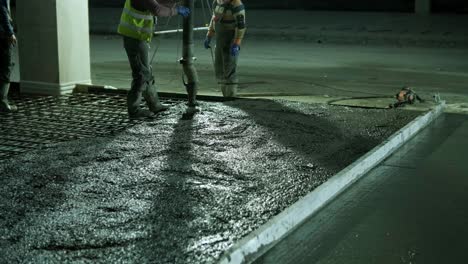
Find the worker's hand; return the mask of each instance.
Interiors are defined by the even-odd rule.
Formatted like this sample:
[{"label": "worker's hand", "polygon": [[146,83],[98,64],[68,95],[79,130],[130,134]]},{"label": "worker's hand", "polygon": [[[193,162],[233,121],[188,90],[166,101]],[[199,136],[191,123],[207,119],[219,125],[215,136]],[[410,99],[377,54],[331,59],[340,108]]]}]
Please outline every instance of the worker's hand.
[{"label": "worker's hand", "polygon": [[15,46],[17,44],[17,40],[15,35],[14,34],[8,38],[8,40],[9,44]]},{"label": "worker's hand", "polygon": [[177,9],[177,13],[185,18],[189,16],[190,13],[190,9],[184,6],[178,6]]},{"label": "worker's hand", "polygon": [[210,36],[206,36],[205,40],[204,41],[204,45],[205,49],[207,49],[211,48],[210,44],[211,42],[211,38]]},{"label": "worker's hand", "polygon": [[240,51],[240,46],[237,44],[232,44],[231,49],[231,56],[236,57],[234,56],[238,56]]}]

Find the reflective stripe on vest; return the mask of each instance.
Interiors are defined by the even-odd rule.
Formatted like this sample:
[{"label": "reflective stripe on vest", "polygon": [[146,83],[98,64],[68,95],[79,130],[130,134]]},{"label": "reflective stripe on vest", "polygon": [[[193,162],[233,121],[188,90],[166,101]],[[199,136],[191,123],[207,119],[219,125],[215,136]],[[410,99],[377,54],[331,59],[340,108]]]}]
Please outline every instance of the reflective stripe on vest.
[{"label": "reflective stripe on vest", "polygon": [[147,20],[152,20],[153,18],[153,16],[151,15],[141,14],[133,12],[132,11],[125,8],[124,7],[123,12],[124,12],[129,15],[135,18]]},{"label": "reflective stripe on vest", "polygon": [[118,33],[125,36],[141,40],[150,41],[153,35],[154,19],[153,15],[149,11],[145,12],[138,11],[131,6],[131,0],[126,0],[125,5],[121,17],[120,23],[118,27]]},{"label": "reflective stripe on vest", "polygon": [[130,24],[125,21],[122,21],[119,25],[126,28],[137,32],[140,31],[148,34],[152,34],[153,32],[152,30],[145,28],[141,28],[134,25]]}]

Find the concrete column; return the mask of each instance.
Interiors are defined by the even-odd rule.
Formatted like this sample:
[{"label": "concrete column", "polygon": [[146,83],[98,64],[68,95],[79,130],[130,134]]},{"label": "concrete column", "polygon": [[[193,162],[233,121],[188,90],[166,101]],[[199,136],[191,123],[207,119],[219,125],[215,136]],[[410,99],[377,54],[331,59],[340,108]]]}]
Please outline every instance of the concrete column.
[{"label": "concrete column", "polygon": [[431,13],[431,0],[415,0],[415,12],[416,14],[427,15]]},{"label": "concrete column", "polygon": [[76,84],[91,84],[90,63],[89,32],[88,1],[80,0],[17,0],[17,17],[19,50],[20,82],[21,92],[30,93],[56,95],[71,92]]}]

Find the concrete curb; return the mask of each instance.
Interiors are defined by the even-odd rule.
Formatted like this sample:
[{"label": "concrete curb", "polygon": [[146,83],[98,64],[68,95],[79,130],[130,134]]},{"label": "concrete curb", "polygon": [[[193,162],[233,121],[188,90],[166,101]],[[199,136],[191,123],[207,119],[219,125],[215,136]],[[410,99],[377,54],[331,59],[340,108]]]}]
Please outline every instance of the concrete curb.
[{"label": "concrete curb", "polygon": [[445,107],[445,102],[443,102],[431,111],[418,117],[358,160],[344,169],[291,206],[253,232],[226,251],[218,262],[222,264],[245,263],[250,263],[260,256],[272,247],[288,233],[295,229],[305,220],[317,212],[338,195],[344,191],[354,183],[395,151],[403,144],[438,117],[443,111]]},{"label": "concrete curb", "polygon": [[[119,94],[127,94],[129,90],[108,86],[92,85],[88,85],[78,84],[73,91],[75,93],[96,93]],[[235,100],[232,98],[226,98],[221,96],[201,95],[197,95],[197,99],[200,101],[208,101],[223,102]],[[164,92],[158,92],[159,98],[171,98],[185,100],[187,99],[187,94],[180,93]]]}]

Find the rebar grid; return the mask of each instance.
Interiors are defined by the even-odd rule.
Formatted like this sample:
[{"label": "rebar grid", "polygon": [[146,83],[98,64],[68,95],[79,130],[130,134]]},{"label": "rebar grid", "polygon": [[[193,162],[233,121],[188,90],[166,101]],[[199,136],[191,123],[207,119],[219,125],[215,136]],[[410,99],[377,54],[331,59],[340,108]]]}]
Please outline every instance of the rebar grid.
[{"label": "rebar grid", "polygon": [[[132,120],[128,118],[125,94],[89,93],[74,93],[69,95],[53,96],[28,96],[22,95],[11,99],[19,108],[17,113],[0,114],[0,160],[49,144],[91,137],[110,135],[141,122],[137,120]],[[175,104],[177,100],[167,99],[162,101],[167,104]]]}]

